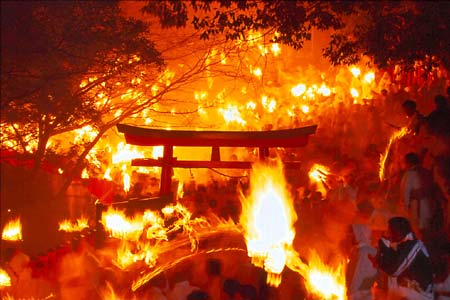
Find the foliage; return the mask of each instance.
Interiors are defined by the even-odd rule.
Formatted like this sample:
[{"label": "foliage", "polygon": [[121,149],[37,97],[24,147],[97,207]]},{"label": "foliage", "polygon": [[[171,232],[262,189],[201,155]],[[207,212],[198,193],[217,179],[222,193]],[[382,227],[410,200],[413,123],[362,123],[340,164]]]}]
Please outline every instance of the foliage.
[{"label": "foliage", "polygon": [[450,1],[407,1],[390,1],[388,2],[369,2],[362,5],[355,5],[355,12],[352,18],[348,18],[346,28],[334,33],[330,43],[324,53],[333,63],[351,63],[359,59],[360,55],[364,54],[373,58],[374,63],[380,67],[399,65],[406,69],[412,69],[419,62],[423,64],[426,71],[430,71],[432,67],[442,64],[448,69],[450,64],[448,33],[450,26]]},{"label": "foliage", "polygon": [[301,49],[305,41],[310,39],[313,28],[321,30],[332,30],[331,40],[322,53],[334,64],[350,64],[358,62],[363,54],[373,58],[375,64],[380,67],[399,65],[406,69],[414,67],[418,61],[425,63],[426,71],[438,64],[450,67],[448,35],[450,15],[450,1],[372,1],[368,2],[350,1],[319,1],[223,0],[212,1],[206,0],[167,0],[165,1],[149,1],[143,9],[144,12],[157,16],[165,27],[182,27],[190,23],[197,29],[202,30],[202,38],[207,39],[216,34],[223,34],[230,39],[247,39],[249,32],[258,31],[268,34],[272,42],[278,42],[291,46],[296,49]]},{"label": "foliage", "polygon": [[[7,141],[15,140],[27,152],[34,152],[38,165],[44,156],[48,141],[52,136],[101,121],[105,106],[99,106],[92,92],[99,89],[111,89],[115,84],[133,76],[145,67],[161,67],[163,62],[152,41],[145,37],[147,27],[143,22],[123,17],[116,2],[92,1],[80,2],[76,1],[64,2],[52,1],[20,2],[6,1],[2,4],[2,77],[1,120],[3,132],[2,149],[8,145]],[[88,77],[89,81],[81,84]],[[34,148],[29,146],[35,142]]]}]

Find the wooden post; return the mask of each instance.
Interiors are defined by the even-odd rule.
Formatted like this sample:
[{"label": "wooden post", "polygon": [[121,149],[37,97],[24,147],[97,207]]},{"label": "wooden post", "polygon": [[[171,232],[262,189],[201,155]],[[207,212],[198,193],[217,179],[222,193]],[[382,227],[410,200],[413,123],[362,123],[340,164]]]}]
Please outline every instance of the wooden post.
[{"label": "wooden post", "polygon": [[269,156],[269,149],[265,147],[259,147],[259,158],[262,162],[263,161]]},{"label": "wooden post", "polygon": [[211,157],[211,161],[218,161],[222,160],[220,158],[220,148],[218,147],[212,147]]},{"label": "wooden post", "polygon": [[161,172],[160,194],[160,196],[162,196],[171,193],[172,178],[173,172],[172,162],[173,160],[173,146],[171,145],[165,145],[164,148],[163,160],[163,164]]}]

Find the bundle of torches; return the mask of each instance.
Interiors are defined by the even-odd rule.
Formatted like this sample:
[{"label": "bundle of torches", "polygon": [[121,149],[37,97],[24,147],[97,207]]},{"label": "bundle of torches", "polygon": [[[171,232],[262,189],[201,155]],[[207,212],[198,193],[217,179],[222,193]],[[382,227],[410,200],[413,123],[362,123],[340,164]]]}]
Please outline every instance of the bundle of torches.
[{"label": "bundle of torches", "polygon": [[[340,266],[328,266],[323,263],[318,253],[313,252],[307,263],[302,261],[293,247],[293,242],[295,235],[294,223],[297,218],[284,176],[282,163],[272,165],[260,163],[255,163],[250,174],[250,193],[242,196],[242,213],[238,224],[234,224],[245,238],[248,255],[255,266],[263,268],[267,273],[267,284],[276,287],[282,282],[282,270],[287,267],[299,273],[304,279],[309,292],[313,295],[325,299],[346,299],[345,276],[344,270],[345,258]],[[172,231],[179,231],[188,236],[191,243],[191,252],[195,251],[198,244],[196,231],[199,226],[208,230],[214,230],[213,225],[204,218],[192,218],[191,213],[179,203],[166,206],[160,211],[147,210],[130,217],[126,216],[125,212],[109,207],[102,215],[101,223],[112,238],[121,239],[114,264],[121,269],[125,269],[138,262],[144,262],[150,270],[158,265],[158,253],[164,243],[170,243],[168,236]],[[5,225],[2,236],[2,240],[22,240],[20,219],[15,219]],[[81,218],[75,221],[63,220],[60,224],[59,230],[67,232],[79,232],[89,226],[87,218]],[[310,172],[310,178],[319,182],[325,182],[328,172],[325,166],[314,165]],[[6,288],[11,285],[11,280],[7,272],[1,268],[0,273],[0,288]],[[164,219],[175,216],[176,221],[169,226],[165,227]],[[134,290],[144,283],[134,283]]]}]

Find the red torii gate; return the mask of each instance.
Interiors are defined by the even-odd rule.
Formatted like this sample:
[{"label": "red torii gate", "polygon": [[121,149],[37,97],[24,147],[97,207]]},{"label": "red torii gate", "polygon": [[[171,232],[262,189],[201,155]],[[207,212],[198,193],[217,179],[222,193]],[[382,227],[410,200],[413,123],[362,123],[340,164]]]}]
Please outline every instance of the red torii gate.
[{"label": "red torii gate", "polygon": [[[247,161],[220,161],[220,147],[252,147],[259,148],[259,154],[260,160],[264,160],[269,154],[268,148],[281,147],[304,147],[308,142],[309,136],[316,132],[317,125],[293,129],[266,131],[191,131],[169,130],[152,129],[122,124],[117,125],[119,133],[124,133],[127,144],[142,146],[164,146],[163,158],[154,159],[152,158],[132,159],[132,166],[153,166],[162,167],[161,175],[160,196],[166,195],[171,192],[172,168],[219,168],[242,169],[250,169],[253,162]],[[211,160],[207,161],[179,160],[173,156],[173,146],[206,147],[212,147]],[[285,168],[299,168],[300,162],[284,162]]]}]

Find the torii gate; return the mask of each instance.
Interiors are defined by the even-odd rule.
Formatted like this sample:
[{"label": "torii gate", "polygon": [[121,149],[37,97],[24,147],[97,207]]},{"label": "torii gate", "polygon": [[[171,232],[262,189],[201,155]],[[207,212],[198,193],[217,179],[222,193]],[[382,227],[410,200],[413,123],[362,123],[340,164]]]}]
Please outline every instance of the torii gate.
[{"label": "torii gate", "polygon": [[[281,147],[302,147],[308,144],[309,136],[316,132],[317,125],[293,129],[266,131],[195,131],[163,130],[140,127],[122,124],[117,125],[119,133],[124,133],[127,144],[142,146],[164,146],[163,158],[153,159],[154,158],[132,159],[132,166],[153,166],[162,167],[161,175],[160,196],[168,195],[171,191],[172,175],[172,168],[219,168],[242,169],[250,169],[253,162],[247,161],[220,161],[220,147],[250,147],[259,148],[259,156],[260,160],[264,160],[269,154],[268,148]],[[206,147],[212,147],[211,159],[203,161],[183,160],[179,160],[173,156],[173,146]],[[300,162],[283,162],[286,168],[299,168]]]}]

